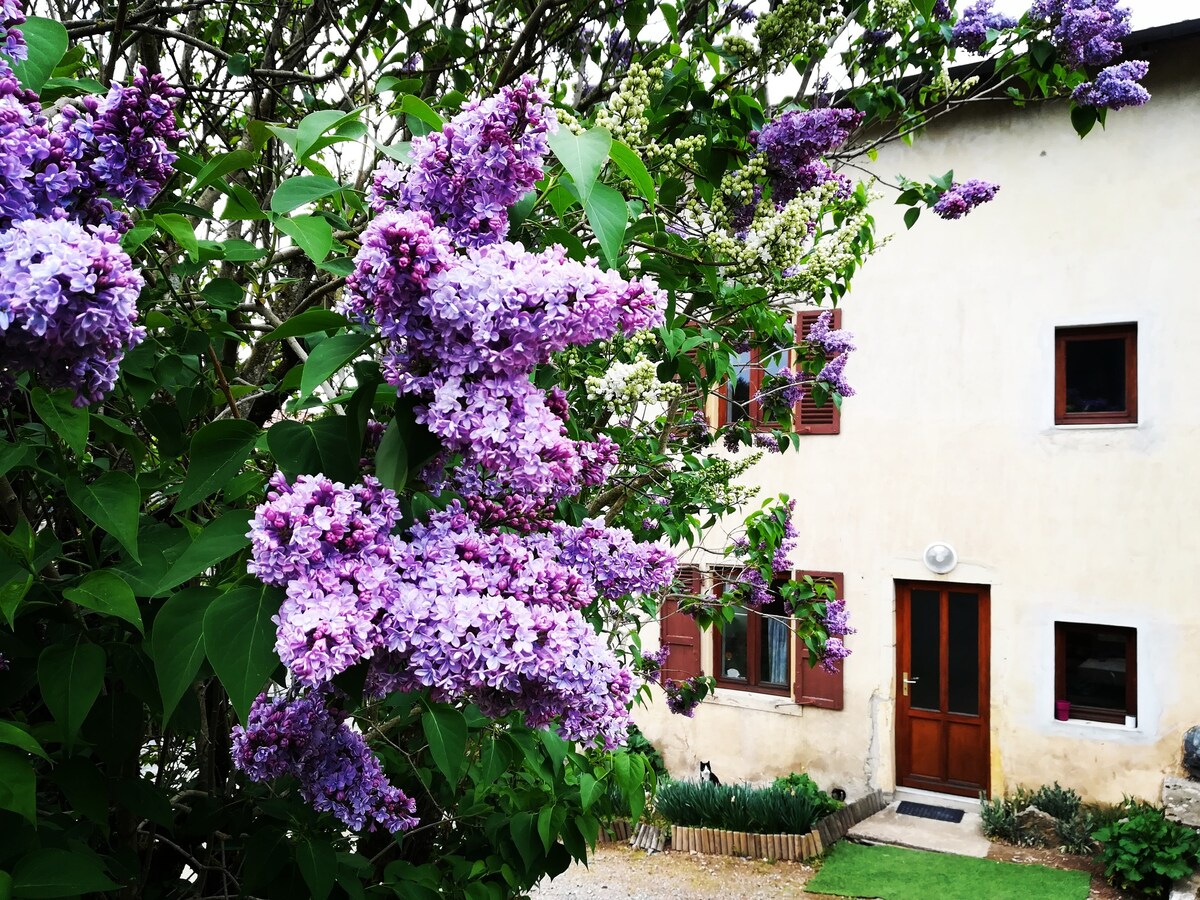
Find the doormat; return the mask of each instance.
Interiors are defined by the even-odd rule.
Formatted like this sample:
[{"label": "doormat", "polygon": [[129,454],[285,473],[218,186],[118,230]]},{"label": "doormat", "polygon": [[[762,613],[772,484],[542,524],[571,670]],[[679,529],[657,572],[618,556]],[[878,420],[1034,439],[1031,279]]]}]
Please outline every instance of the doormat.
[{"label": "doormat", "polygon": [[902,801],[896,810],[900,814],[941,821],[960,823],[964,814],[964,810],[907,801]]}]

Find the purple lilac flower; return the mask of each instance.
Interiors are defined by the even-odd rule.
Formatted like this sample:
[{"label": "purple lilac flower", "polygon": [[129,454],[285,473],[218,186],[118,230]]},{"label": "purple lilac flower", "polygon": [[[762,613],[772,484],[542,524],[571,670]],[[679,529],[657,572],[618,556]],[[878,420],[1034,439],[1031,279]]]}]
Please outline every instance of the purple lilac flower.
[{"label": "purple lilac flower", "polygon": [[669,710],[674,714],[681,715],[692,718],[701,699],[699,676],[680,681],[668,678],[663,685]]},{"label": "purple lilac flower", "polygon": [[95,194],[108,193],[135,207],[146,207],[171,177],[176,156],[169,146],[184,137],[184,132],[175,126],[174,107],[184,91],[170,86],[163,76],[150,73],[143,66],[127,88],[114,84],[103,101],[91,96],[83,98],[83,112],[67,106],[54,129],[63,136],[67,153],[92,183],[84,187]]},{"label": "purple lilac flower", "polygon": [[1065,63],[1072,68],[1081,68],[1086,65],[1103,66],[1114,61],[1123,51],[1121,40],[1130,33],[1130,11],[1119,5],[1120,0],[1036,0],[1030,11],[1031,18],[1052,23],[1051,41],[1059,50]]},{"label": "purple lilac flower", "polygon": [[827,600],[825,613],[822,623],[823,628],[830,637],[844,637],[857,631],[849,625],[849,616],[844,599]]},{"label": "purple lilac flower", "polygon": [[58,210],[74,206],[73,196],[83,180],[63,147],[62,139],[51,132],[36,95],[23,89],[9,70],[0,66],[0,229],[16,222],[36,218],[48,218],[61,215]]},{"label": "purple lilac flower", "polygon": [[935,0],[931,13],[933,19],[937,21],[943,21],[948,20],[951,14],[951,9],[947,0]]},{"label": "purple lilac flower", "polygon": [[137,300],[143,281],[122,249],[116,232],[102,227],[91,232],[66,219],[34,219],[0,230],[0,390],[21,371],[32,371],[45,387],[67,387],[76,391],[75,405],[82,406],[98,401],[113,387],[124,352],[144,339],[144,329],[134,325]]},{"label": "purple lilac flower", "polygon": [[968,7],[953,26],[950,45],[974,53],[978,52],[987,41],[989,30],[1001,31],[1016,26],[1016,19],[993,10],[994,0],[980,0],[972,6]]},{"label": "purple lilac flower", "polygon": [[774,202],[781,207],[798,194],[831,180],[840,181],[842,192],[849,192],[849,181],[836,173],[818,157],[841,146],[862,120],[863,114],[854,110],[824,107],[810,110],[792,110],[766,124],[755,140],[757,149],[767,157],[767,170]]},{"label": "purple lilac flower", "polygon": [[550,530],[559,547],[560,561],[567,565],[595,584],[600,595],[608,599],[617,599],[623,596],[651,594],[668,587],[675,577],[677,561],[673,554],[653,544],[636,542],[627,529],[607,527],[601,519],[585,519],[580,527],[557,523]]},{"label": "purple lilac flower", "polygon": [[1150,94],[1138,81],[1147,75],[1148,63],[1144,61],[1131,60],[1102,69],[1092,82],[1085,82],[1075,89],[1072,96],[1076,103],[1097,108],[1112,109],[1144,105],[1150,98]]},{"label": "purple lilac flower", "polygon": [[751,2],[733,2],[727,7],[726,14],[732,21],[737,21],[747,24],[753,24],[758,18],[757,14],[753,11]]},{"label": "purple lilac flower", "polygon": [[557,122],[532,76],[526,76],[517,84],[505,87],[495,97],[469,103],[442,128],[412,141],[411,165],[404,173],[390,161],[377,168],[369,198],[372,209],[378,213],[392,207],[427,212],[437,223],[446,227],[460,246],[478,247],[504,240],[508,229],[508,210],[543,177],[543,160],[548,150],[547,135],[557,129]]},{"label": "purple lilac flower", "polygon": [[839,672],[837,661],[848,657],[851,652],[839,637],[830,637],[825,644],[821,660],[821,667],[830,672]]},{"label": "purple lilac flower", "polygon": [[844,397],[854,396],[855,391],[845,380],[843,371],[850,357],[843,353],[827,362],[818,375],[816,380],[825,383],[834,391]]},{"label": "purple lilac flower", "polygon": [[658,673],[666,663],[670,654],[670,646],[663,646],[657,651],[649,652],[644,650],[640,658],[640,668],[649,673]]},{"label": "purple lilac flower", "polygon": [[419,822],[414,816],[416,802],[388,782],[376,757],[361,735],[347,727],[344,714],[330,709],[323,694],[315,693],[293,699],[273,699],[261,694],[251,708],[245,727],[235,726],[232,731],[234,764],[254,781],[264,781],[288,775],[298,779],[302,796],[317,810],[331,812],[351,829],[374,831],[381,827],[390,832],[412,829]]},{"label": "purple lilac flower", "polygon": [[820,345],[824,355],[831,356],[842,353],[855,351],[856,347],[853,343],[853,334],[847,330],[831,329],[834,313],[830,310],[826,310],[819,315],[811,327],[806,337],[807,342]]},{"label": "purple lilac flower", "polygon": [[993,199],[1000,188],[998,184],[991,183],[977,179],[972,179],[962,183],[954,182],[948,190],[944,192],[932,208],[934,213],[944,219],[951,220],[961,218],[976,207]]},{"label": "purple lilac flower", "polygon": [[22,33],[18,26],[26,21],[21,0],[0,0],[0,38],[4,39],[0,46],[0,50],[12,60],[23,60],[27,58],[28,52]]}]

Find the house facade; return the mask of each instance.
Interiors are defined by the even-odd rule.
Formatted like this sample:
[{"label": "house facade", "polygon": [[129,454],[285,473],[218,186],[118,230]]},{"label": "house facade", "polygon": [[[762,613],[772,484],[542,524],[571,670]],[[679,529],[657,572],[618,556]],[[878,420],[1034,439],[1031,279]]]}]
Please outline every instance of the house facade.
[{"label": "house facade", "polygon": [[666,616],[662,636],[680,673],[697,668],[718,678],[718,690],[690,719],[669,714],[660,694],[634,717],[676,775],[691,776],[702,759],[725,781],[763,781],[798,770],[854,795],[904,786],[972,796],[1059,781],[1094,800],[1158,796],[1165,776],[1180,775],[1181,736],[1200,719],[1200,356],[1190,336],[1200,332],[1200,301],[1194,275],[1200,229],[1200,21],[1140,33],[1127,43],[1127,57],[1149,59],[1151,104],[1111,115],[1107,130],[1079,141],[1062,106],[972,108],[939,121],[913,145],[883,148],[875,172],[983,178],[1003,185],[997,199],[958,222],[926,221],[906,232],[899,207],[879,206],[879,233],[896,236],[858,275],[841,315],[859,348],[845,373],[857,391],[835,423],[801,439],[799,450],[765,458],[751,473],[766,493],[785,492],[797,499],[797,570],[831,575],[852,613],[851,655],[835,677],[808,668],[794,638],[750,612],[728,634],[694,634],[683,616]]}]

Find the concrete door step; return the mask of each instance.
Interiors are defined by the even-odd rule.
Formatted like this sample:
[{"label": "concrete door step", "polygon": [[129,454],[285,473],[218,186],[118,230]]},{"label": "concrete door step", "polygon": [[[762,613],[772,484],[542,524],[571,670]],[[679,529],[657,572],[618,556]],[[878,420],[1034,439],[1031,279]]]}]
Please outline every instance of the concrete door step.
[{"label": "concrete door step", "polygon": [[[966,808],[961,822],[955,823],[927,819],[898,814],[897,808],[902,798],[931,804],[936,801],[927,795],[919,799],[911,796],[900,797],[883,810],[852,827],[846,835],[847,839],[858,843],[887,845],[982,858],[986,857],[991,843],[984,837],[977,804],[974,810]],[[939,800],[938,804],[963,808],[957,804],[941,803],[939,795],[931,795]]]}]

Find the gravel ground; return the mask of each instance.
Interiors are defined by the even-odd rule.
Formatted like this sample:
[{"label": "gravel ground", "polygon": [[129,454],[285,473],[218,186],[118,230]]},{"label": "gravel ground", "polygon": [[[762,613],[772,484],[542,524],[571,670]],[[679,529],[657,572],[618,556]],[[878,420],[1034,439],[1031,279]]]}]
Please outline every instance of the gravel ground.
[{"label": "gravel ground", "polygon": [[[647,853],[620,845],[600,846],[586,867],[577,865],[531,892],[531,900],[581,900],[588,897],[603,900],[797,900],[831,900],[827,896],[807,893],[802,888],[816,870],[801,863],[754,860],[689,853]],[[1090,871],[1093,876],[1089,900],[1125,900],[1129,895],[1107,886],[1093,861],[1047,851],[994,844],[989,858],[1011,862],[1032,863]]]}]

